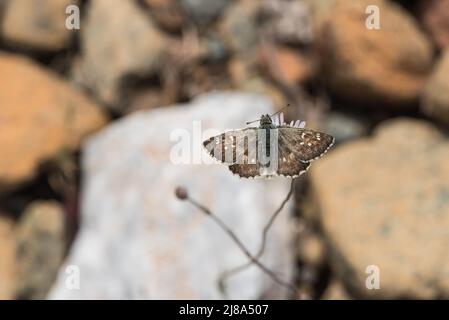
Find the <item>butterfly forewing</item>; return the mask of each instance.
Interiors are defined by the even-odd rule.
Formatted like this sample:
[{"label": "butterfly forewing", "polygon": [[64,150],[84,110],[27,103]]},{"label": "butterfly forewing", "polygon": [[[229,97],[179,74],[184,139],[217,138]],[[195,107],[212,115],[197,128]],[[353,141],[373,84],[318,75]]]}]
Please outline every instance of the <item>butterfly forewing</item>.
[{"label": "butterfly forewing", "polygon": [[293,128],[289,127],[290,128],[279,128],[279,156],[282,161],[284,158],[293,157],[302,162],[310,162],[322,156],[334,143],[334,137],[324,133],[306,129]]},{"label": "butterfly forewing", "polygon": [[229,131],[217,136],[210,138],[203,142],[203,145],[210,154],[212,156],[221,162],[231,164],[237,163],[238,164],[255,164],[257,157],[256,151],[257,139],[257,130],[253,128],[248,128],[246,129]]}]

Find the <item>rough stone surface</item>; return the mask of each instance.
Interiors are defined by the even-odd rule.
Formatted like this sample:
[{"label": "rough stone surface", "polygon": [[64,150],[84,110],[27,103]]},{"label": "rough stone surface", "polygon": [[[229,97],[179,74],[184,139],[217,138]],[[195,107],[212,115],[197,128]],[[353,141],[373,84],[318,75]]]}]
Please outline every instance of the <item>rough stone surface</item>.
[{"label": "rough stone surface", "polygon": [[65,249],[64,211],[62,207],[59,203],[52,201],[39,201],[33,203],[25,210],[17,228],[17,270],[16,297],[23,299],[44,299],[55,279],[59,268],[63,261]]},{"label": "rough stone surface", "polygon": [[[426,298],[449,297],[449,258],[447,250],[449,243],[449,162],[449,141],[430,124],[422,121],[407,119],[389,120],[375,130],[374,137],[351,142],[332,151],[311,168],[311,179],[316,200],[319,204],[321,224],[331,250],[332,265],[346,285],[360,297],[397,298]],[[364,272],[369,265],[378,266],[380,271],[380,290],[368,290],[364,284],[369,275]]]},{"label": "rough stone surface", "polygon": [[98,97],[101,101],[116,109],[121,96],[121,90],[127,77],[144,77],[154,74],[160,66],[160,61],[165,44],[164,38],[141,8],[133,1],[111,0],[96,0],[89,3],[86,20],[83,24],[83,31],[81,35],[81,44],[83,53],[80,70],[76,75],[76,80],[88,86]]},{"label": "rough stone surface", "polygon": [[60,150],[73,150],[77,148],[82,138],[105,124],[106,120],[99,107],[94,104],[84,95],[63,82],[60,78],[22,57],[3,53],[0,57],[0,115],[0,120],[2,131],[0,138],[2,153],[0,160],[0,190],[11,188],[33,177],[39,165],[43,162],[57,155]]},{"label": "rough stone surface", "polygon": [[449,126],[449,82],[447,81],[449,72],[449,49],[447,49],[436,64],[435,68],[426,85],[423,94],[422,105],[422,109],[425,114],[434,119]]},{"label": "rough stone surface", "polygon": [[449,0],[421,0],[419,10],[423,24],[425,28],[431,36],[434,41],[438,47],[443,48],[447,47],[449,44]]},{"label": "rough stone surface", "polygon": [[[376,0],[349,1],[340,1],[334,6],[324,24],[319,38],[323,56],[324,70],[330,86],[340,96],[361,103],[378,106],[380,100],[390,105],[408,105],[417,99],[431,66],[433,53],[431,45],[427,38],[419,29],[413,18],[398,5],[390,1]],[[365,12],[367,5],[378,5],[381,15],[379,30],[370,30],[366,27],[365,23],[368,16]]]},{"label": "rough stone surface", "polygon": [[68,47],[74,31],[66,29],[66,20],[68,16],[65,9],[70,5],[79,5],[79,0],[40,0],[36,1],[22,0],[6,1],[5,11],[1,25],[1,35],[7,42],[27,48],[42,50],[55,51]]},{"label": "rough stone surface", "polygon": [[[55,299],[67,298],[146,299],[212,299],[223,298],[217,287],[217,279],[221,272],[245,262],[246,258],[227,235],[207,216],[187,202],[183,202],[175,197],[176,186],[184,186],[192,197],[212,210],[230,226],[252,252],[256,251],[260,243],[263,226],[288,193],[289,179],[241,179],[231,174],[227,167],[213,162],[201,146],[202,140],[227,129],[244,127],[245,122],[273,110],[268,100],[256,95],[217,92],[199,98],[190,104],[134,113],[96,135],[85,145],[83,163],[84,179],[81,228],[49,297]],[[293,229],[287,208],[279,216],[270,232],[263,261],[287,281],[291,281],[294,251],[290,247]],[[286,298],[286,292],[257,268],[253,267],[229,279],[227,283],[229,298]],[[180,143],[178,133],[189,133],[191,148],[210,164],[174,164],[169,155],[180,152],[172,148]],[[80,269],[80,290],[66,290],[64,267],[68,265],[77,265]],[[201,132],[215,127],[214,132]]]},{"label": "rough stone surface", "polygon": [[2,214],[0,217],[0,300],[14,299],[14,291],[16,271],[15,246],[15,235],[13,222]]}]

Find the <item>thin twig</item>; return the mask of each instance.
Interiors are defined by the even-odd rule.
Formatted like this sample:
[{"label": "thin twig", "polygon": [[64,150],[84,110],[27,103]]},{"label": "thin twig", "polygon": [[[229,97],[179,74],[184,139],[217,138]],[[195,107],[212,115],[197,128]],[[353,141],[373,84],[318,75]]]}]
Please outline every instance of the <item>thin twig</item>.
[{"label": "thin twig", "polygon": [[289,283],[284,281],[278,277],[275,273],[264,265],[254,257],[253,257],[249,251],[233,231],[217,216],[211,212],[208,208],[189,197],[185,189],[178,188],[176,191],[176,195],[177,195],[179,199],[188,201],[204,213],[212,218],[230,237],[237,245],[247,257],[251,262],[251,264],[254,264],[258,267],[265,273],[274,281],[280,285],[285,287],[294,292],[295,292],[296,288]]},{"label": "thin twig", "polygon": [[227,278],[240,272],[250,267],[253,263],[261,258],[265,250],[267,239],[268,232],[274,221],[279,214],[282,210],[285,205],[289,200],[293,193],[294,187],[294,179],[292,179],[289,193],[283,201],[278,209],[274,213],[268,222],[265,226],[263,230],[261,245],[258,252],[254,257],[254,261],[250,259],[250,261],[246,263],[229,270],[223,273],[220,277],[219,281],[220,287],[224,288],[225,286],[224,284]]}]

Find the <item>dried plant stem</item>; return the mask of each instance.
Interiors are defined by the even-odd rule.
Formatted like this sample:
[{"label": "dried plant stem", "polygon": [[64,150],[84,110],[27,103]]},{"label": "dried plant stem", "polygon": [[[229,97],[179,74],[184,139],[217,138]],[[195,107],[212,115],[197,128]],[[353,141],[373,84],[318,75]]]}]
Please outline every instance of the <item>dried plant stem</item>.
[{"label": "dried plant stem", "polygon": [[[236,235],[219,217],[214,214],[207,208],[188,196],[184,199],[188,201],[192,204],[214,220],[229,236],[236,244],[248,258],[250,261],[250,265],[254,264],[258,267],[265,273],[274,281],[280,285],[285,287],[295,292],[295,287],[279,278],[275,273],[260,262],[257,258],[252,256],[250,252]],[[221,290],[224,291],[224,286],[221,285],[225,283],[220,283]]]},{"label": "dried plant stem", "polygon": [[227,278],[240,272],[248,268],[261,258],[265,250],[267,239],[268,232],[271,226],[273,225],[274,221],[291,197],[293,193],[294,187],[294,179],[292,179],[289,193],[283,201],[278,209],[273,214],[268,222],[263,229],[261,245],[256,255],[248,262],[242,265],[238,266],[223,273],[220,277],[219,281],[220,287],[224,288],[225,286],[224,284]]}]

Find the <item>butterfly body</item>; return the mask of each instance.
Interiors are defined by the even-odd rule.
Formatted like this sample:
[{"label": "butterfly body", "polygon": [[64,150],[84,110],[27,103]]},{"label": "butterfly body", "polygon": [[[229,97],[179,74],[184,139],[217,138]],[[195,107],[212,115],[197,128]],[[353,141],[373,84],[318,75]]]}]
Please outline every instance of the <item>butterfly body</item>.
[{"label": "butterfly body", "polygon": [[334,138],[328,134],[307,129],[301,127],[302,123],[298,121],[294,124],[288,125],[283,122],[281,116],[278,123],[274,123],[270,115],[261,115],[259,127],[250,127],[243,129],[229,131],[204,141],[203,145],[212,157],[228,165],[231,172],[245,178],[268,177],[280,175],[292,178],[296,177],[306,172],[313,161],[317,159],[327,152],[334,142]]}]

